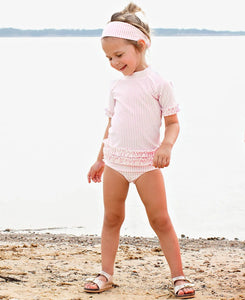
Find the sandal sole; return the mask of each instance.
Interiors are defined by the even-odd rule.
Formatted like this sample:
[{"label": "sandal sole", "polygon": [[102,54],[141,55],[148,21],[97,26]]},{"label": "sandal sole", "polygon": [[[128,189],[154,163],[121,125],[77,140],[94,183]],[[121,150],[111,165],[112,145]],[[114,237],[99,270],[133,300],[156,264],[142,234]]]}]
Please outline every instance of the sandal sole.
[{"label": "sandal sole", "polygon": [[101,293],[110,289],[114,287],[112,286],[107,287],[102,289],[85,289],[84,287],[84,291],[88,293]]},{"label": "sandal sole", "polygon": [[181,299],[190,299],[195,297],[195,293],[187,295],[180,296],[176,295],[175,296],[176,298]]}]

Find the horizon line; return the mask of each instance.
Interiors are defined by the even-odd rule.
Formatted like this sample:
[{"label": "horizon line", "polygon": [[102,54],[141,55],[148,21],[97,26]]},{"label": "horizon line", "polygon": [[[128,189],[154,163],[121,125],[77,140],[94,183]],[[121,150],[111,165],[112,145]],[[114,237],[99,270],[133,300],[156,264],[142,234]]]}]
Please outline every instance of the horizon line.
[{"label": "horizon line", "polygon": [[[97,28],[56,28],[52,27],[36,28],[22,28],[7,26],[9,27],[0,27],[0,31],[2,29],[6,29],[25,30],[33,30],[37,31],[44,30],[102,30],[104,29],[99,27]],[[237,30],[231,29],[218,29],[200,28],[190,27],[186,28],[176,27],[152,27],[151,30],[158,29],[162,29],[167,30],[171,29],[178,30],[198,30],[202,31],[203,30],[221,32],[225,31],[234,32],[245,32],[245,30],[243,29],[235,29]]]},{"label": "horizon line", "polygon": [[[58,29],[54,28],[32,29],[23,29],[11,27],[6,27],[4,28],[0,28],[0,37],[97,37],[101,36],[103,28],[91,29]],[[207,29],[187,28],[152,28],[151,31],[152,36],[197,36],[245,36],[245,31],[216,30]]]}]

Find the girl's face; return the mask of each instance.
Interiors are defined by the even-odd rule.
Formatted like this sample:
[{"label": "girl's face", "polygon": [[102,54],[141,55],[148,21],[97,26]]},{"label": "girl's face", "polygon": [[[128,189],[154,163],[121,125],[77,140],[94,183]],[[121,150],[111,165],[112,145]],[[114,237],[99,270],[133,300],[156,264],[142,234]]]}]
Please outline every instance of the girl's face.
[{"label": "girl's face", "polygon": [[144,59],[144,51],[140,51],[132,44],[126,40],[121,38],[110,37],[102,38],[102,47],[106,55],[109,60],[112,67],[121,72],[126,76],[132,75],[135,72],[144,70],[147,66]]}]

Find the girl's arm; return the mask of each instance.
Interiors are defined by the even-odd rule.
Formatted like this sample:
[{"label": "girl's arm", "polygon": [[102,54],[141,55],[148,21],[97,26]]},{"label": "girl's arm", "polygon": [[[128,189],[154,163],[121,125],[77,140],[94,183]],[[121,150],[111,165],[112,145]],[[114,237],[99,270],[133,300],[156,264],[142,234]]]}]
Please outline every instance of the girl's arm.
[{"label": "girl's arm", "polygon": [[170,162],[171,152],[173,146],[178,136],[179,130],[179,123],[178,121],[177,114],[176,114],[164,117],[165,123],[165,133],[164,138],[160,146],[155,153],[153,161],[153,165],[157,168],[163,168],[168,166]]},{"label": "girl's arm", "polygon": [[[96,161],[92,166],[89,171],[88,175],[88,182],[91,183],[91,180],[96,183],[97,182],[101,182],[101,178],[104,170],[104,166],[105,164],[103,160],[103,152],[104,144],[102,143],[98,156]],[[108,136],[109,129],[111,126],[111,119],[110,117],[105,131],[104,138],[102,139],[106,139]]]}]

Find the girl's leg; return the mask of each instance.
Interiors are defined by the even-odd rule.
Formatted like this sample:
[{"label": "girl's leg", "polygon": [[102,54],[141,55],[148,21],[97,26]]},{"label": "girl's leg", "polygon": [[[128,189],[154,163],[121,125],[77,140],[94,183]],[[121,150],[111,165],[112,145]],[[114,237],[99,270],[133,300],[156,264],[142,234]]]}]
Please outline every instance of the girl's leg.
[{"label": "girl's leg", "polygon": [[102,253],[102,270],[106,272],[111,275],[113,275],[114,269],[114,263],[119,242],[120,234],[120,229],[125,217],[125,202],[127,195],[129,187],[129,182],[121,174],[109,167],[106,167],[104,172],[103,183],[104,210],[104,219],[102,233],[101,249]]},{"label": "girl's leg", "polygon": [[[119,242],[120,233],[120,229],[125,217],[125,201],[128,191],[129,187],[129,183],[121,174],[107,166],[105,166],[103,178],[103,186],[104,208],[104,219],[102,231],[101,243],[102,265],[102,270],[108,274],[113,275],[114,271],[114,264]],[[89,283],[85,287],[89,289],[97,288],[96,284]],[[103,275],[98,278],[105,281],[106,279]]]},{"label": "girl's leg", "polygon": [[[168,214],[166,196],[164,182],[161,170],[157,169],[152,171],[145,173],[136,180],[135,184],[142,201],[146,209],[150,224],[157,235],[159,239],[161,247],[169,265],[171,272],[172,278],[183,275],[183,270],[182,265],[179,245],[178,240],[169,216]],[[179,291],[179,295],[183,295],[185,293],[192,293],[194,289],[188,288]],[[181,284],[181,281],[177,281],[176,284],[177,285]]]}]

